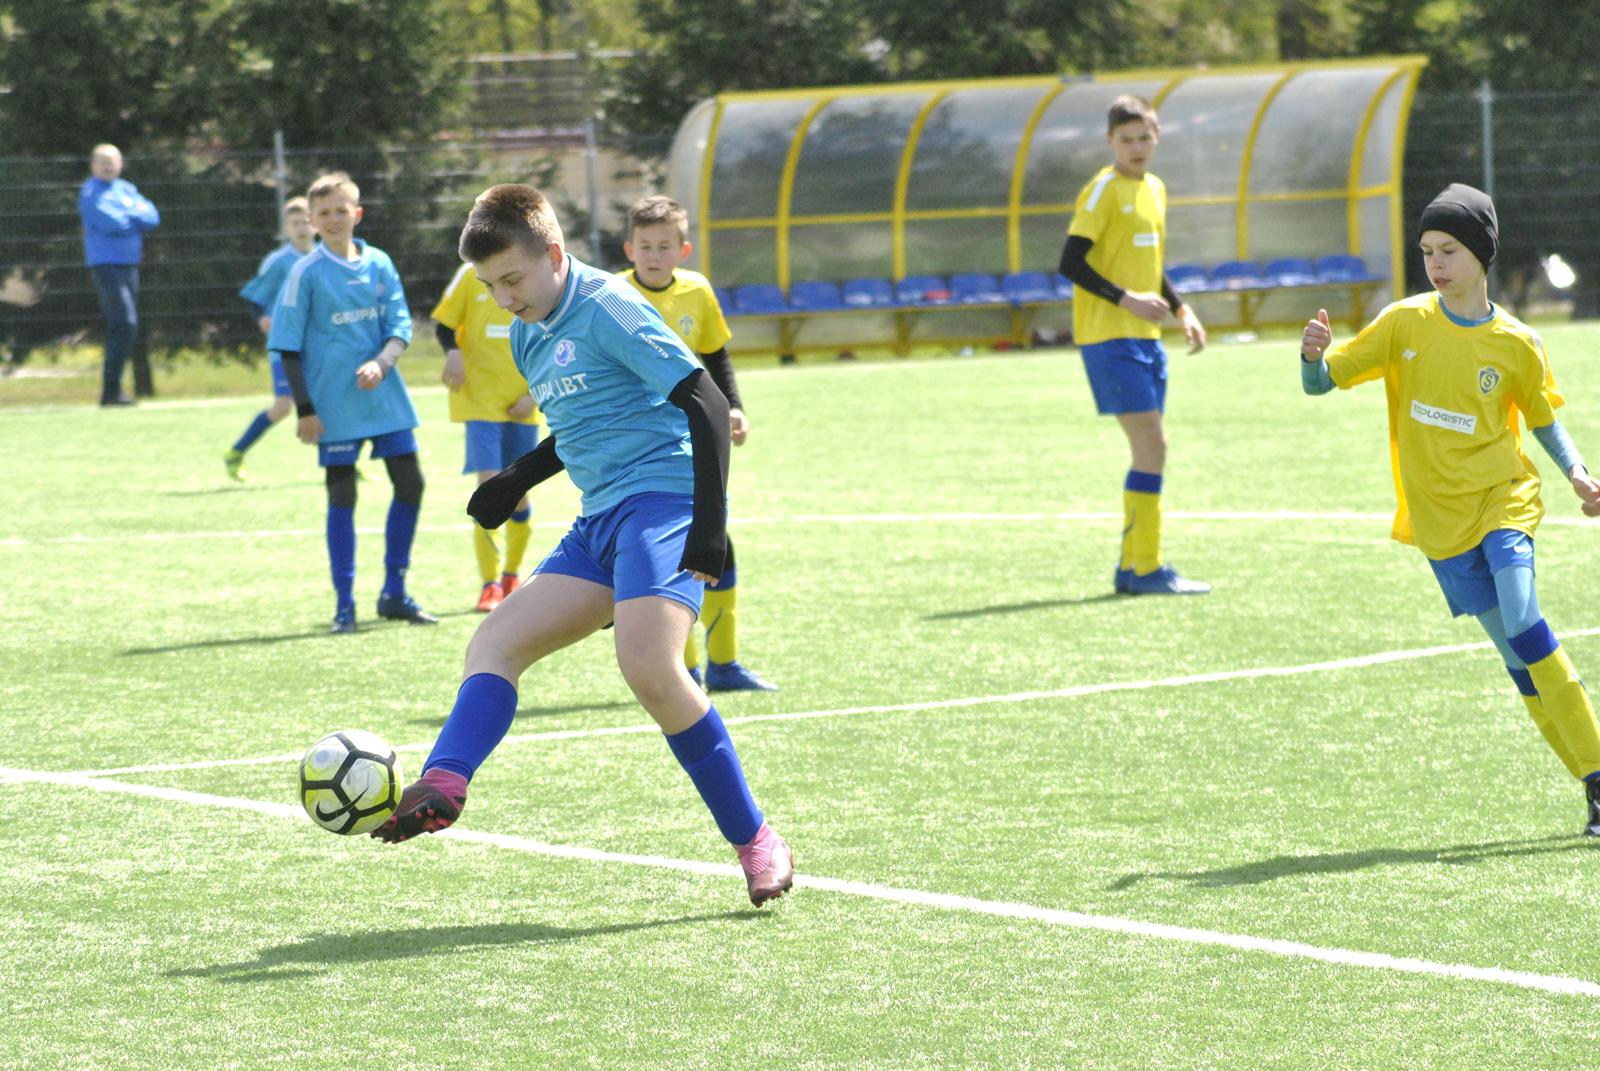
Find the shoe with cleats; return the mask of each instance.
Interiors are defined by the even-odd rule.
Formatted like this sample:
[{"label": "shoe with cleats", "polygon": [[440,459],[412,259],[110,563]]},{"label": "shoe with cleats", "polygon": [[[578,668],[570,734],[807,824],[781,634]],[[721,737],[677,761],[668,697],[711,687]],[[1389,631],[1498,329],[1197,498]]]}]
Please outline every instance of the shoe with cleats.
[{"label": "shoe with cleats", "polygon": [[245,482],[246,478],[242,468],[244,457],[244,453],[236,449],[229,449],[224,455],[223,459],[228,477],[236,482]]},{"label": "shoe with cleats", "polygon": [[521,586],[521,582],[517,574],[511,573],[503,573],[499,582],[500,586],[505,597],[509,597],[517,588]]},{"label": "shoe with cleats", "polygon": [[1128,593],[1134,595],[1202,595],[1211,592],[1211,585],[1187,579],[1178,574],[1171,565],[1162,565],[1151,573],[1131,576],[1128,581]]},{"label": "shoe with cleats", "polygon": [[789,845],[764,822],[755,837],[749,844],[735,846],[741,866],[746,876],[748,892],[751,901],[756,907],[780,897],[792,887],[794,873],[793,858]]},{"label": "shoe with cleats", "polygon": [[489,613],[504,600],[504,592],[502,586],[497,582],[491,581],[484,584],[478,601],[475,608],[477,612]]},{"label": "shoe with cleats", "polygon": [[778,687],[764,679],[737,661],[719,663],[708,659],[705,668],[705,686],[708,691],[779,691]]},{"label": "shoe with cleats", "polygon": [[1586,794],[1587,808],[1587,822],[1583,832],[1584,836],[1600,837],[1600,777],[1595,780],[1586,781],[1584,785]]},{"label": "shoe with cleats", "polygon": [[357,631],[355,604],[339,605],[329,631],[336,634],[345,633],[353,633]]},{"label": "shoe with cleats", "polygon": [[412,597],[406,594],[393,595],[385,593],[380,595],[377,602],[376,611],[379,617],[389,620],[403,620],[415,625],[430,625],[438,623],[438,618],[424,611]]},{"label": "shoe with cleats", "polygon": [[424,833],[435,833],[452,825],[458,818],[465,804],[467,780],[460,775],[436,768],[424,773],[421,778],[403,791],[394,814],[368,835],[388,843],[399,843]]},{"label": "shoe with cleats", "polygon": [[1118,567],[1114,572],[1114,592],[1118,594],[1131,594],[1130,586],[1135,572],[1131,569],[1125,569]]}]

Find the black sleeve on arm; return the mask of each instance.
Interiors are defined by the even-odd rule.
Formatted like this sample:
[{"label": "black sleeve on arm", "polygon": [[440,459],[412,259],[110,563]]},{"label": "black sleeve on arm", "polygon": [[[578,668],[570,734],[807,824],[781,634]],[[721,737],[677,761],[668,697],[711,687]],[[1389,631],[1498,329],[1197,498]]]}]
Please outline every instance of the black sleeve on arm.
[{"label": "black sleeve on arm", "polygon": [[1178,297],[1169,277],[1163,270],[1161,281],[1160,293],[1167,302],[1174,315],[1183,305],[1182,300]]},{"label": "black sleeve on arm", "polygon": [[452,349],[458,349],[459,345],[454,330],[436,321],[435,326],[436,337],[442,349],[447,352]]},{"label": "black sleeve on arm", "polygon": [[290,386],[298,417],[314,416],[316,411],[306,386],[302,364],[301,353],[297,351],[278,351],[286,377]]},{"label": "black sleeve on arm", "polygon": [[1124,288],[1119,287],[1105,278],[1088,265],[1086,257],[1093,244],[1093,240],[1077,235],[1069,235],[1063,250],[1059,267],[1059,272],[1077,287],[1114,304],[1118,303],[1125,292]]},{"label": "black sleeve on arm", "polygon": [[509,466],[480,485],[469,500],[467,511],[482,528],[492,530],[503,525],[515,510],[518,503],[533,487],[563,470],[564,464],[556,453],[554,435],[545,438],[537,447],[520,457]]},{"label": "black sleeve on arm", "polygon": [[693,514],[679,568],[720,578],[724,570],[727,550],[726,519],[726,489],[731,447],[728,401],[703,369],[695,369],[668,394],[668,401],[686,413],[693,451],[694,479]]},{"label": "black sleeve on arm", "polygon": [[736,379],[731,358],[725,346],[713,353],[698,355],[718,388],[726,398],[730,408],[744,409],[738,390]]}]

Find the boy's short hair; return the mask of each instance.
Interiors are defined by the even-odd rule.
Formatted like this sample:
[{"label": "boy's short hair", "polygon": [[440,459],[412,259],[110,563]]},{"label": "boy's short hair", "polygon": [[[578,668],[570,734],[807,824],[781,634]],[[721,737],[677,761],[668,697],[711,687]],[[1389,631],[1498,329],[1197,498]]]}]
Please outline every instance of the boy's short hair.
[{"label": "boy's short hair", "polygon": [[283,215],[286,217],[292,214],[309,214],[309,202],[306,196],[297,196],[288,199],[285,203],[283,209]]},{"label": "boy's short hair", "polygon": [[336,191],[342,190],[348,194],[355,203],[360,204],[360,189],[347,172],[336,171],[323,174],[312,183],[306,196],[308,207],[320,198],[332,195]]},{"label": "boy's short hair", "polygon": [[1114,132],[1117,127],[1126,123],[1140,121],[1148,122],[1153,127],[1159,130],[1159,122],[1156,111],[1149,101],[1142,97],[1134,95],[1122,95],[1113,101],[1108,112],[1108,133]]},{"label": "boy's short hair", "polygon": [[679,202],[664,195],[651,195],[638,200],[628,211],[628,235],[630,242],[633,235],[639,228],[664,223],[675,224],[680,242],[688,240],[687,212]]},{"label": "boy's short hair", "polygon": [[516,245],[534,255],[542,255],[552,244],[564,244],[563,234],[553,209],[543,194],[532,186],[521,184],[501,184],[489,188],[477,197],[459,238],[458,253],[463,261],[480,263]]}]

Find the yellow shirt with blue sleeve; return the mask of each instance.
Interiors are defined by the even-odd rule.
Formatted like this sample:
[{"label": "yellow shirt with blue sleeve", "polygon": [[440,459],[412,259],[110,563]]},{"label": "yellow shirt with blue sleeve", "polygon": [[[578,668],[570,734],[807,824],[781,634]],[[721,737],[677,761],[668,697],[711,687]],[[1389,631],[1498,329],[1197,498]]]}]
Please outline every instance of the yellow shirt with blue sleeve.
[{"label": "yellow shirt with blue sleeve", "polygon": [[1521,447],[1519,419],[1532,429],[1554,423],[1555,409],[1563,405],[1540,335],[1497,306],[1488,320],[1470,327],[1452,319],[1432,291],[1393,303],[1350,342],[1332,348],[1326,356],[1331,381],[1343,390],[1381,377],[1387,393],[1391,459],[1397,498],[1392,538],[1415,545],[1431,559],[1440,560],[1471,550],[1492,530],[1507,528],[1533,535],[1543,515],[1538,472]]},{"label": "yellow shirt with blue sleeve", "polygon": [[732,336],[713,288],[708,279],[700,273],[680,268],[674,270],[672,281],[664,288],[657,290],[648,287],[639,280],[634,269],[629,269],[620,273],[655,307],[665,321],[695,354],[713,354],[724,347]]},{"label": "yellow shirt with blue sleeve", "polygon": [[[1166,193],[1164,183],[1150,172],[1138,179],[1124,177],[1108,164],[1080,190],[1067,234],[1090,239],[1094,244],[1085,257],[1088,265],[1103,277],[1125,290],[1160,293],[1166,237]],[[1160,339],[1161,328],[1098,296],[1076,290],[1073,303],[1074,340],[1081,346],[1116,339]]]},{"label": "yellow shirt with blue sleeve", "polygon": [[514,316],[498,304],[469,264],[462,265],[431,314],[432,319],[453,331],[465,364],[465,380],[461,388],[449,391],[449,416],[453,422],[478,421],[533,424],[542,422],[543,416],[537,407],[526,417],[514,422],[506,411],[528,392],[528,385],[511,354],[510,331]]}]

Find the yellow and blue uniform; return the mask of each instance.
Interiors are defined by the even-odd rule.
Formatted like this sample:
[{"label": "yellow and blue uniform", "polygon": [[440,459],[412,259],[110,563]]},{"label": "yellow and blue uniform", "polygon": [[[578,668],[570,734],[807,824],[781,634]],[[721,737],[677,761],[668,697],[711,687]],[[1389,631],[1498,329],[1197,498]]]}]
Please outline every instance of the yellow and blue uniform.
[{"label": "yellow and blue uniform", "polygon": [[1381,379],[1386,389],[1391,464],[1397,501],[1391,535],[1426,554],[1453,613],[1476,615],[1500,650],[1536,725],[1572,775],[1587,780],[1600,776],[1600,727],[1581,679],[1540,613],[1533,588],[1534,536],[1543,513],[1538,472],[1522,447],[1521,426],[1543,433],[1556,425],[1555,410],[1564,404],[1539,334],[1498,307],[1482,320],[1465,321],[1452,314],[1432,291],[1391,304],[1350,342],[1332,348],[1326,356],[1327,379],[1342,389]]}]

